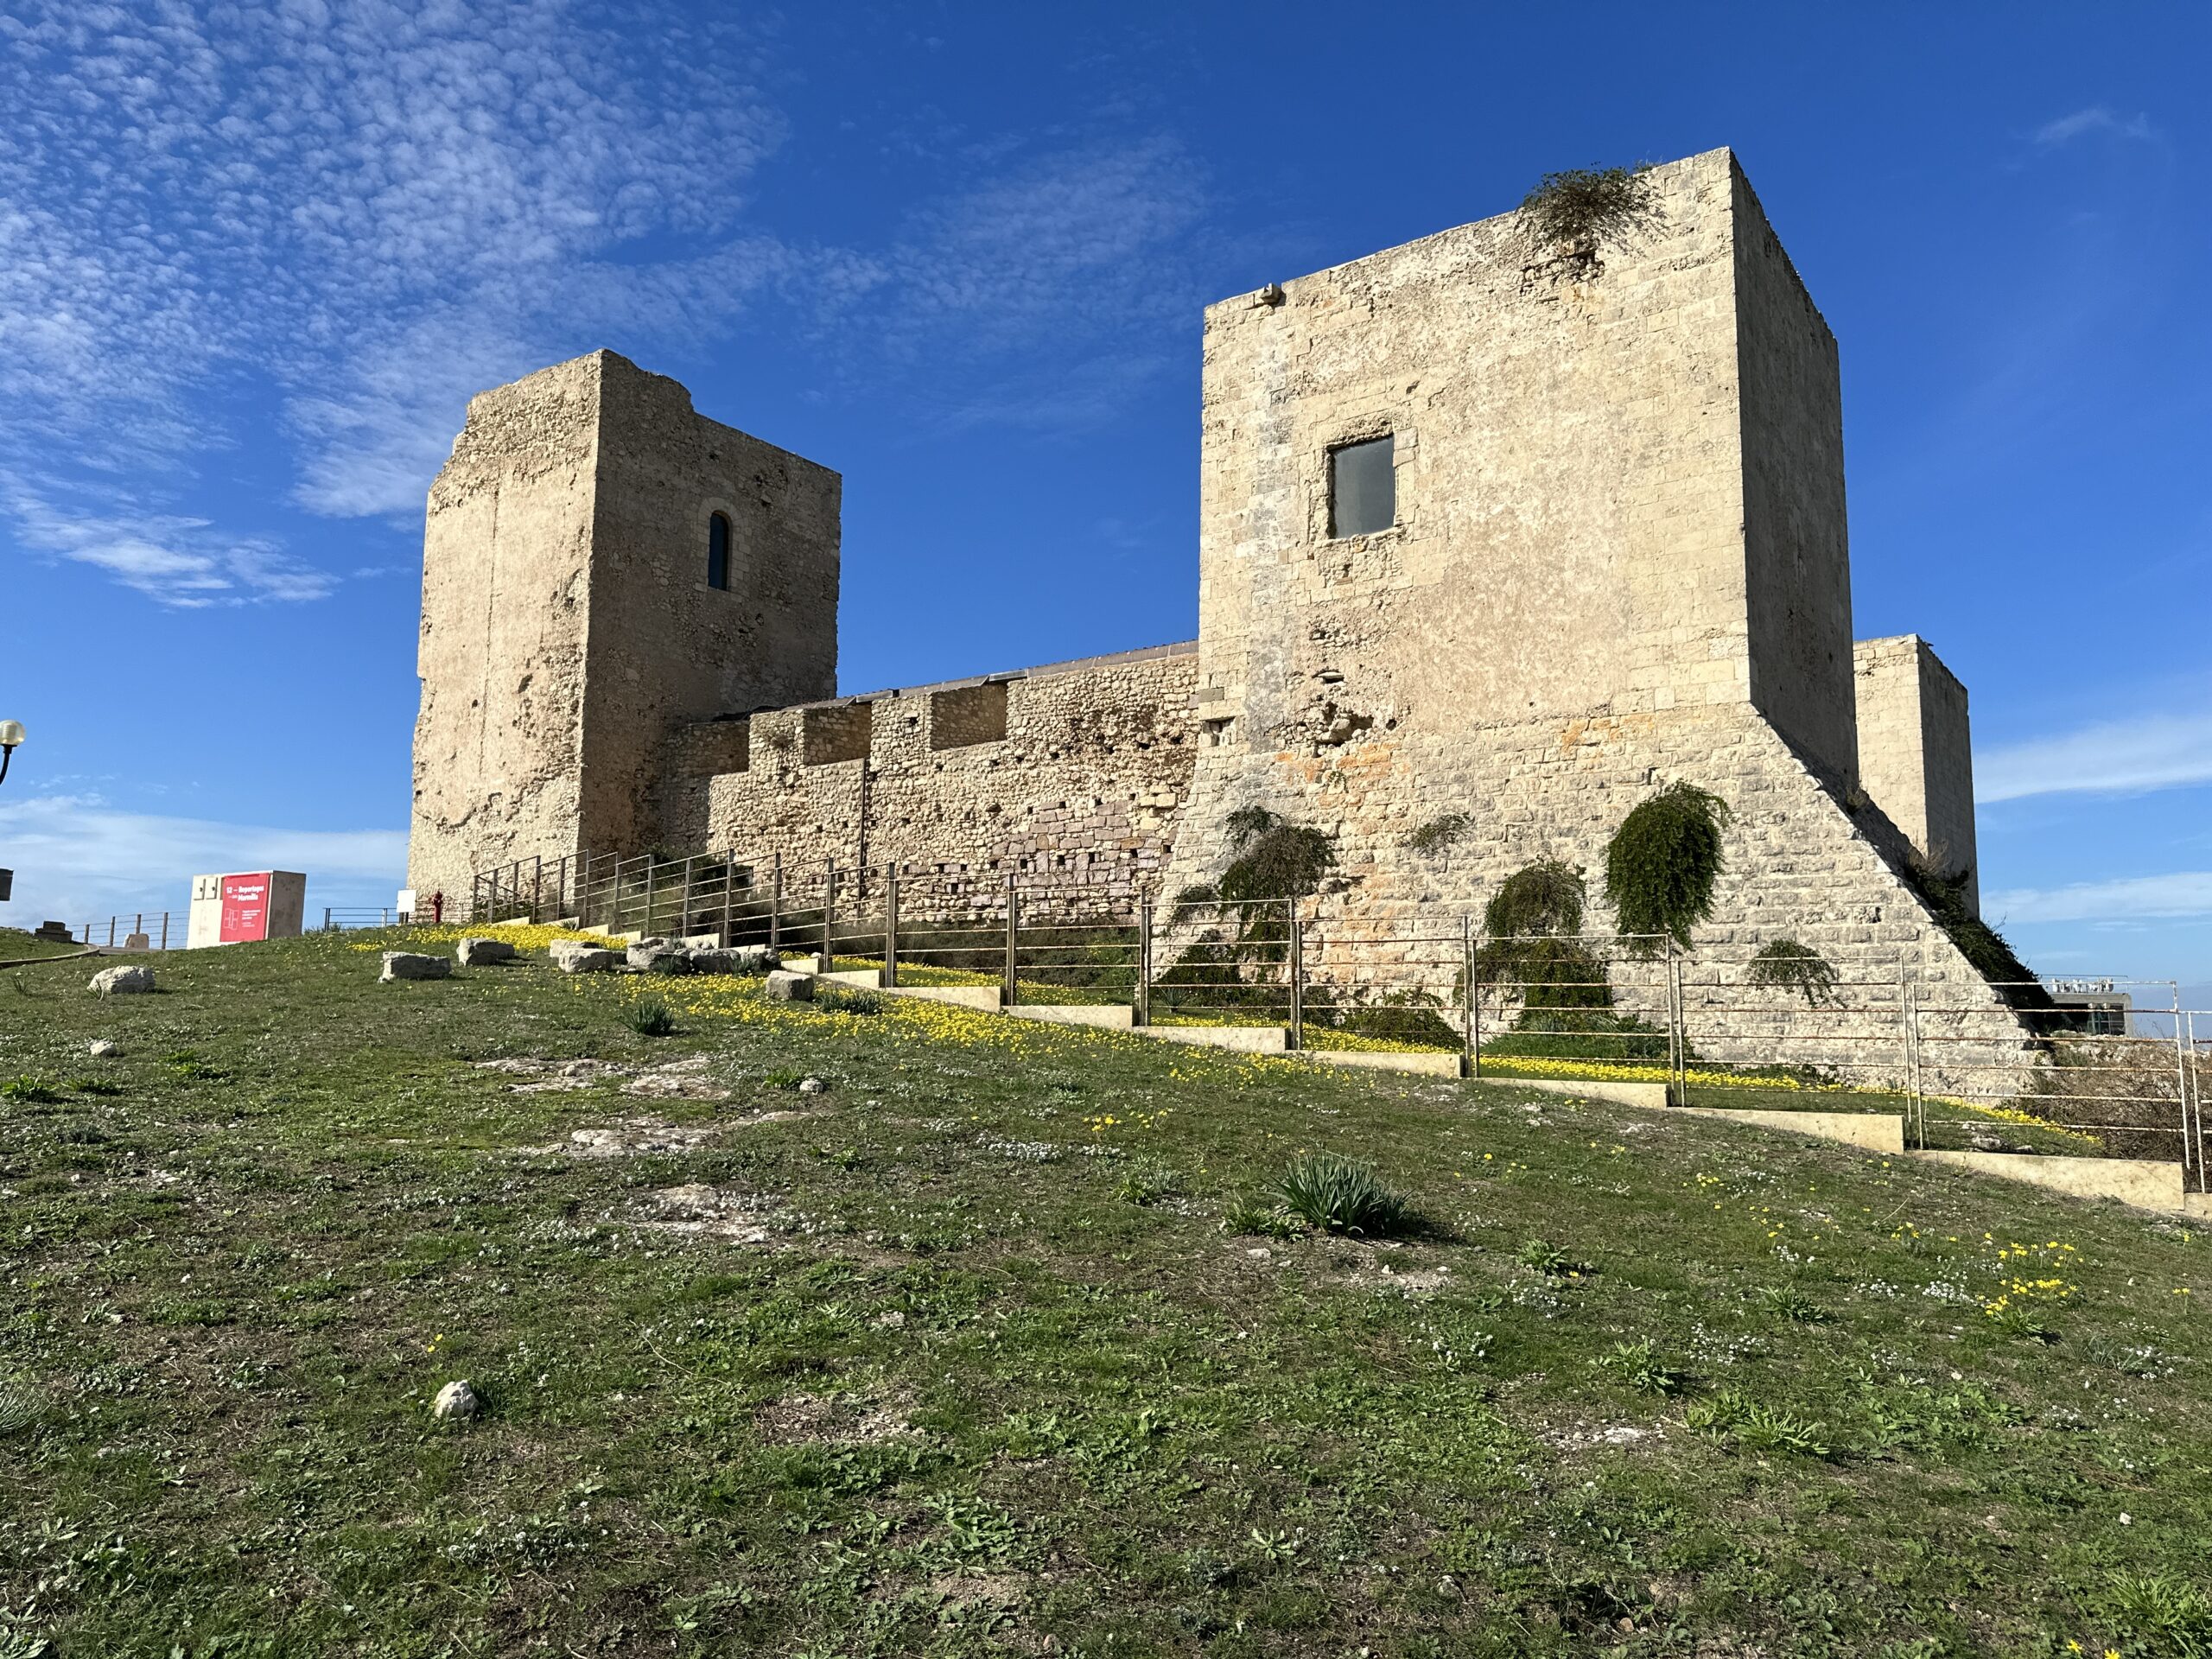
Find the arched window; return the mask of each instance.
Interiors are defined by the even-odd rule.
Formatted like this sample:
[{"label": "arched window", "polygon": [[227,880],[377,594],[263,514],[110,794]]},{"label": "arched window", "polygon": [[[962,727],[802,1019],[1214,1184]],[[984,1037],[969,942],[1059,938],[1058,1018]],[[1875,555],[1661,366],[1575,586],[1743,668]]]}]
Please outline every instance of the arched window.
[{"label": "arched window", "polygon": [[710,517],[708,556],[708,584],[714,588],[726,590],[729,585],[730,525],[727,516],[718,512]]}]

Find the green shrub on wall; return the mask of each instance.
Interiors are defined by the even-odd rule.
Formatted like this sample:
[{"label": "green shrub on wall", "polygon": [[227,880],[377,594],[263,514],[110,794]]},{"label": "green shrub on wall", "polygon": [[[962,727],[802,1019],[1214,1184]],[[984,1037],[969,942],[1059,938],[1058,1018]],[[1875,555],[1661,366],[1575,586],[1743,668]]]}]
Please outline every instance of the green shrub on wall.
[{"label": "green shrub on wall", "polygon": [[1835,999],[1839,978],[1834,967],[1817,951],[1791,938],[1771,941],[1757,953],[1749,966],[1749,982],[1760,987],[1797,990],[1802,994],[1810,1007]]},{"label": "green shrub on wall", "polygon": [[1661,215],[1653,194],[1648,162],[1628,168],[1571,169],[1547,175],[1524,199],[1520,210],[1525,228],[1537,246],[1560,248],[1588,257],[1603,238],[1620,239],[1653,226]]},{"label": "green shrub on wall", "polygon": [[1586,889],[1581,871],[1554,859],[1529,865],[1509,876],[1484,906],[1484,931],[1495,940],[1519,935],[1554,934],[1572,936],[1581,931]]},{"label": "green shrub on wall", "polygon": [[1622,933],[1645,937],[1637,948],[1644,955],[1655,950],[1657,937],[1670,937],[1683,949],[1690,948],[1690,927],[1711,916],[1715,884],[1725,868],[1721,832],[1732,816],[1725,802],[1707,790],[1678,780],[1631,809],[1607,847],[1605,888]]},{"label": "green shrub on wall", "polygon": [[1459,840],[1472,824],[1471,816],[1465,812],[1452,812],[1430,819],[1407,836],[1405,845],[1411,850],[1425,856],[1443,851]]}]

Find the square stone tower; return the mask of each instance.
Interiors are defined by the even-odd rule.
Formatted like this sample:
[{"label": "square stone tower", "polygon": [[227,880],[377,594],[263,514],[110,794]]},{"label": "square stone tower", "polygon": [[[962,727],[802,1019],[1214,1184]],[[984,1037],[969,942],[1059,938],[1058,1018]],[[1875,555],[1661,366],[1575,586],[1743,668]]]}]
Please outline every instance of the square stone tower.
[{"label": "square stone tower", "polygon": [[1656,218],[1648,230],[1580,252],[1533,245],[1517,213],[1471,224],[1209,308],[1205,320],[1201,499],[1200,709],[1217,747],[1312,753],[1402,730],[1442,741],[1501,722],[1569,715],[1641,716],[1700,704],[1756,709],[1816,771],[1847,787],[1858,765],[1837,346],[1727,149],[1658,167],[1647,175]]},{"label": "square stone tower", "polygon": [[1855,652],[1860,776],[1862,786],[1935,874],[1947,879],[1965,873],[1964,897],[1970,910],[1979,914],[1978,862],[1968,705],[1966,688],[1919,635],[1904,635],[1859,642]]},{"label": "square stone tower", "polygon": [[685,724],[835,694],[841,486],[837,474],[696,413],[683,386],[601,350],[473,398],[464,429],[430,492],[426,524],[409,880],[426,906],[433,892],[465,900],[474,873],[514,859],[646,849],[661,836],[654,805],[668,742]]}]

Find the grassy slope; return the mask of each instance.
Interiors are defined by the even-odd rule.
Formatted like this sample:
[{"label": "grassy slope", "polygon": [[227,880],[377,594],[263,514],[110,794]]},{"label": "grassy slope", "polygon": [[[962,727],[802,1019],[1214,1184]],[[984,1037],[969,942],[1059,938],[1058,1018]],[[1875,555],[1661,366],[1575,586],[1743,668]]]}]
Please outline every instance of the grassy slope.
[{"label": "grassy slope", "polygon": [[73,953],[85,948],[79,944],[44,938],[28,930],[0,927],[0,961],[15,961]]},{"label": "grassy slope", "polygon": [[[161,958],[162,995],[96,1002],[75,965],[11,970],[0,986],[0,1075],[44,1080],[0,1102],[0,1654],[50,1636],[59,1654],[898,1653],[1469,1653],[1931,1654],[2192,1651],[2212,1636],[2200,1542],[2211,1519],[2204,1338],[2190,1313],[2209,1243],[2148,1218],[1741,1129],[1443,1082],[1332,1073],[903,1004],[871,1016],[772,1008],[733,982],[558,980],[538,963],[388,987],[359,936]],[[1438,1231],[1400,1246],[1224,1236],[1220,1205],[1304,1147],[1357,1151],[1417,1196]],[[639,1101],[615,1089],[522,1094],[471,1059],[510,1055],[660,1062],[700,1054],[728,1102]],[[654,1192],[713,1183],[771,1219],[766,1245],[652,1230]],[[529,1151],[645,1112],[714,1130],[690,1152],[595,1160]],[[2061,1281],[2044,1342],[1983,1313],[2012,1277]],[[637,1037],[621,1009],[657,988],[685,1011],[678,1036]],[[1604,1357],[1644,1338],[1680,1392],[1646,1393]],[[434,1424],[429,1396],[467,1375],[489,1402],[474,1424]],[[78,1059],[91,1035],[123,1039],[120,1062]],[[820,1096],[779,1086],[799,1071],[830,1080]]]}]

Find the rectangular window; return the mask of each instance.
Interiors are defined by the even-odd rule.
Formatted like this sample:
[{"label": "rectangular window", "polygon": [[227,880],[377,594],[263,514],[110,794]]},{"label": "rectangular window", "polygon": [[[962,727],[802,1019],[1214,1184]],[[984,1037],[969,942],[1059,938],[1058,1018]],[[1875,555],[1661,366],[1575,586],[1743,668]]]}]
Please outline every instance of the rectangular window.
[{"label": "rectangular window", "polygon": [[1335,538],[1387,531],[1395,524],[1394,437],[1387,434],[1380,437],[1340,447],[1330,452],[1331,535]]}]

